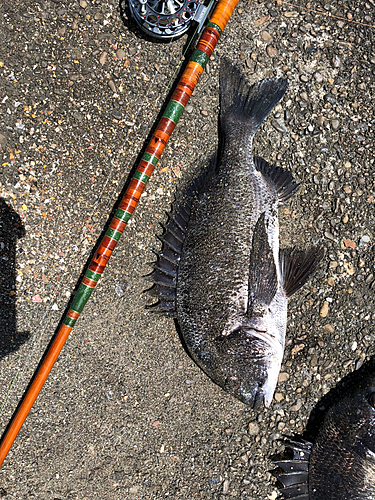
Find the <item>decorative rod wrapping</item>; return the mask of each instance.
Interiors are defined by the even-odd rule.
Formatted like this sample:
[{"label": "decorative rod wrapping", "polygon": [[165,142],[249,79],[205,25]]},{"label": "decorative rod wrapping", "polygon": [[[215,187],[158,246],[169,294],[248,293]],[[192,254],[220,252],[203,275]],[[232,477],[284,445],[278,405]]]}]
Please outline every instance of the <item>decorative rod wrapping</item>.
[{"label": "decorative rod wrapping", "polygon": [[219,0],[210,20],[204,30],[196,48],[193,53],[165,111],[149,143],[137,169],[123,197],[106,233],[100,243],[98,249],[90,263],[82,281],[66,315],[47,351],[43,360],[10,423],[0,443],[0,467],[5,458],[36,399],[72,329],[100,278],[122,233],[133,213],[144,189],[155,167],[158,163],[166,145],[224,29],[239,0]]}]

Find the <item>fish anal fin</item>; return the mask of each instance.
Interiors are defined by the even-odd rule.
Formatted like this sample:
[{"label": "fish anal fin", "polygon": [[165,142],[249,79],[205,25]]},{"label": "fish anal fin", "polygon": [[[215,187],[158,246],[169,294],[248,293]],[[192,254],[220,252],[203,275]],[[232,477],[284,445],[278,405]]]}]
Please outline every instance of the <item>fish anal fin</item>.
[{"label": "fish anal fin", "polygon": [[313,247],[308,250],[304,251],[293,248],[280,250],[280,263],[283,282],[283,286],[285,293],[288,298],[298,291],[308,280],[317,268],[324,255],[324,249],[321,247]]},{"label": "fish anal fin", "polygon": [[274,255],[269,243],[266,227],[266,223],[265,212],[263,212],[258,219],[254,229],[250,262],[249,281],[249,309],[255,303],[260,303],[266,305],[270,304],[276,293],[278,284],[276,266],[274,260]]},{"label": "fish anal fin", "polygon": [[281,202],[288,200],[291,196],[297,192],[300,187],[300,183],[296,183],[291,172],[282,168],[271,165],[265,160],[258,157],[253,159],[256,170],[260,172],[269,184],[276,189],[278,197]]}]

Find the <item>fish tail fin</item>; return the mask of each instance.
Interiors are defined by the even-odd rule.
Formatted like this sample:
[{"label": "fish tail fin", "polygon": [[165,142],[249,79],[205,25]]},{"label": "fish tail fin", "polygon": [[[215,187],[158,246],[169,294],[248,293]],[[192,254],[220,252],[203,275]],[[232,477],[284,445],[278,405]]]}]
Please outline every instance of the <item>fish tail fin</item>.
[{"label": "fish tail fin", "polygon": [[265,79],[251,86],[248,83],[246,79],[236,67],[226,58],[222,58],[220,70],[220,103],[221,111],[220,115],[222,128],[227,129],[227,126],[239,124],[246,127],[251,138],[268,115],[285,94],[288,84],[287,79]]}]

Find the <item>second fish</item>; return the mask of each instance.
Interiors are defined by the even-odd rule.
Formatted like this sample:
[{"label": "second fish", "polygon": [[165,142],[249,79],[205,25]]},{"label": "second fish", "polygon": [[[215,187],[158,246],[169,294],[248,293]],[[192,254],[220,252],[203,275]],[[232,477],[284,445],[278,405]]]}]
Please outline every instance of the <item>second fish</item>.
[{"label": "second fish", "polygon": [[179,194],[162,238],[163,245],[151,276],[154,286],[149,290],[160,299],[153,308],[176,318],[184,341],[192,358],[214,382],[243,402],[252,406],[271,405],[284,352],[288,298],[304,284],[322,257],[322,251],[314,247],[306,252],[291,249],[279,251],[278,203],[287,200],[298,188],[290,172],[270,165],[266,161],[252,157],[252,139],[260,125],[283,96],[288,85],[285,79],[266,79],[250,87],[237,68],[228,59],[222,59],[220,75],[220,114],[221,144],[216,162],[207,167],[191,185]]}]

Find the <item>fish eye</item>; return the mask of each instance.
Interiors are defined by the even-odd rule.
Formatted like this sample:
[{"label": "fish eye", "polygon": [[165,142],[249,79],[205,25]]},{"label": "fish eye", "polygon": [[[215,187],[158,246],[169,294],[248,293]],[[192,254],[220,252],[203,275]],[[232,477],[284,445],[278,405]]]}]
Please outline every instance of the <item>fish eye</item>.
[{"label": "fish eye", "polygon": [[375,392],[372,392],[369,397],[368,400],[369,404],[371,405],[374,410],[375,408]]}]

